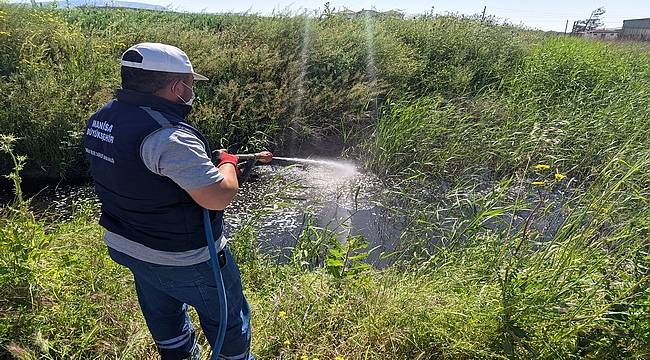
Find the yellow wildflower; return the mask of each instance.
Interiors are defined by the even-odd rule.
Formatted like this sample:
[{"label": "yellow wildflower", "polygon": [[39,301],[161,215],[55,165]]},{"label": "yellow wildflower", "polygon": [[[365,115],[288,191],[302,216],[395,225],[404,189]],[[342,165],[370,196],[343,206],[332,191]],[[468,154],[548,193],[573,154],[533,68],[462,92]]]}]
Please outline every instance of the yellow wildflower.
[{"label": "yellow wildflower", "polygon": [[556,181],[560,181],[564,179],[565,177],[566,179],[566,175],[559,173],[558,173],[554,174],[554,176]]},{"label": "yellow wildflower", "polygon": [[599,213],[605,213],[609,212],[610,209],[607,207],[601,207],[597,205],[592,204],[591,206],[590,204],[590,208],[595,211]]},{"label": "yellow wildflower", "polygon": [[531,182],[532,185],[539,186],[544,186],[545,184],[545,182],[543,181],[535,181]]},{"label": "yellow wildflower", "polygon": [[546,170],[550,169],[550,165],[544,164],[538,164],[534,166],[534,169],[539,171]]},{"label": "yellow wildflower", "polygon": [[334,360],[343,360],[345,359],[341,356],[336,356]]},{"label": "yellow wildflower", "polygon": [[279,318],[283,319],[283,320],[287,318],[287,313],[284,311],[280,311],[278,314]]},{"label": "yellow wildflower", "polygon": [[285,347],[289,347],[291,344],[292,343],[288,340],[285,340],[283,343],[283,344]]},{"label": "yellow wildflower", "polygon": [[0,36],[9,36],[10,34],[9,32],[1,31],[0,32]]},{"label": "yellow wildflower", "polygon": [[309,357],[306,355],[302,355],[300,359],[303,360],[309,360]]}]

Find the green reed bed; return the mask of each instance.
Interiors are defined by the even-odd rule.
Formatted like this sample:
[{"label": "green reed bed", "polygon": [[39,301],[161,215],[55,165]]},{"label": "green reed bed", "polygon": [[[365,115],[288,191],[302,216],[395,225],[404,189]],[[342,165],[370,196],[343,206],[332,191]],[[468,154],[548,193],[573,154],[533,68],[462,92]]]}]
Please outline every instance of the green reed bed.
[{"label": "green reed bed", "polygon": [[[233,249],[241,265],[244,284],[253,309],[254,349],[261,359],[613,358],[647,358],[650,354],[650,204],[650,122],[650,58],[644,45],[603,43],[568,37],[559,38],[455,17],[424,17],[418,20],[380,19],[349,19],[324,13],[322,17],[184,14],[118,10],[38,10],[0,4],[0,104],[0,133],[13,133],[18,139],[4,137],[2,150],[28,156],[23,175],[71,176],[82,168],[81,131],[85,118],[108,99],[119,83],[117,60],[127,46],[138,41],[166,41],[187,50],[196,67],[212,79],[196,89],[200,98],[191,119],[216,143],[241,149],[277,148],[330,134],[341,137],[366,164],[386,180],[387,207],[409,219],[390,258],[395,262],[383,270],[362,263],[369,250],[362,239],[351,238],[343,245],[326,229],[307,227],[283,265],[258,251],[254,219],[234,236]],[[110,261],[101,242],[101,230],[81,203],[72,221],[37,219],[22,200],[1,209],[0,232],[0,357],[24,359],[138,359],[154,357],[155,350],[140,316],[128,273]],[[26,159],[3,155],[3,168],[19,191],[19,169]],[[270,194],[262,200],[271,203],[279,194]]]},{"label": "green reed bed", "polygon": [[[476,96],[450,99],[437,95],[404,100],[398,98],[387,103],[369,147],[371,155],[370,164],[379,172],[396,175],[405,169],[410,174],[422,174],[447,177],[474,173],[481,169],[499,176],[508,176],[532,162],[550,163],[563,172],[582,177],[589,176],[592,169],[610,161],[616,153],[627,146],[637,146],[648,143],[650,109],[647,105],[650,101],[650,57],[647,53],[634,51],[634,46],[622,49],[612,45],[570,38],[551,38],[534,46],[509,75],[503,78],[497,86],[485,90]],[[391,161],[393,156],[407,161]]]}]

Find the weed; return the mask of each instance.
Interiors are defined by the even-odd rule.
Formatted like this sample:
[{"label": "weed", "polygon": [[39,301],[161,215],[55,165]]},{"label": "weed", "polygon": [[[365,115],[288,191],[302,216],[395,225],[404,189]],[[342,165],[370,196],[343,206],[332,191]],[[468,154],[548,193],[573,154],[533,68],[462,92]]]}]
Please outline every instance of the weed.
[{"label": "weed", "polygon": [[[332,13],[309,20],[310,49],[301,51],[306,20],[302,16],[210,15],[98,9],[38,9],[2,4],[0,131],[19,138],[2,137],[1,149],[8,153],[0,167],[13,183],[17,201],[0,213],[0,340],[5,350],[0,357],[63,359],[143,359],[156,353],[137,307],[130,274],[108,258],[91,212],[81,204],[72,221],[47,222],[34,216],[21,190],[20,175],[74,176],[84,172],[81,131],[88,116],[111,97],[118,84],[118,58],[128,45],[144,40],[167,42],[187,50],[195,65],[212,80],[196,87],[200,99],[190,119],[216,144],[237,149],[279,148],[336,133],[383,178],[386,192],[385,208],[408,220],[391,256],[395,264],[379,270],[363,262],[370,251],[362,239],[308,221],[286,263],[260,253],[255,218],[247,219],[232,240],[253,314],[254,350],[263,358],[427,359],[450,358],[645,358],[649,356],[650,171],[648,112],[650,63],[645,47],[635,44],[608,44],[574,38],[554,37],[466,18],[426,16],[416,20],[378,19],[369,24]],[[281,203],[284,184],[273,184],[259,207]]]}]

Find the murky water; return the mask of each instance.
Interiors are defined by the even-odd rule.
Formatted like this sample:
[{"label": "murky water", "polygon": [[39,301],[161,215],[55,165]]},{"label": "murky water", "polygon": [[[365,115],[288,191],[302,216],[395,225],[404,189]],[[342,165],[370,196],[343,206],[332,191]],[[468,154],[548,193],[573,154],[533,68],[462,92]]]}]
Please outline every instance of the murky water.
[{"label": "murky water", "polygon": [[[67,220],[71,219],[75,210],[82,206],[91,206],[99,215],[99,202],[94,193],[93,187],[91,183],[72,184],[31,184],[23,185],[24,199],[30,199],[32,210],[36,213],[38,217],[54,220]],[[0,193],[0,204],[7,204],[14,200],[13,194],[7,186]]]},{"label": "murky water", "polygon": [[275,165],[258,167],[255,172],[256,177],[242,186],[237,198],[227,212],[228,225],[234,230],[243,223],[252,221],[262,247],[267,249],[289,247],[293,245],[303,229],[309,224],[335,232],[340,240],[344,241],[349,236],[362,235],[372,248],[377,247],[376,251],[371,253],[370,260],[377,259],[381,253],[391,249],[399,238],[404,224],[404,219],[394,215],[380,204],[384,195],[382,183],[375,175],[361,172],[352,163],[338,162],[321,163],[308,162],[289,166],[281,166]]}]

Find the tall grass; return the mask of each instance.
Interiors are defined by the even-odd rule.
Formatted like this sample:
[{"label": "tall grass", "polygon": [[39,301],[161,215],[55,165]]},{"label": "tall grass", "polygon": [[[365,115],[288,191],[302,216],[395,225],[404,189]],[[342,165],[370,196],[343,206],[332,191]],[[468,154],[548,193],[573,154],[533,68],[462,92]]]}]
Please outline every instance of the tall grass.
[{"label": "tall grass", "polygon": [[570,38],[551,38],[536,45],[509,74],[500,80],[499,86],[485,91],[471,98],[448,98],[427,96],[411,100],[396,99],[388,103],[377,127],[371,146],[371,163],[377,171],[398,175],[402,169],[411,174],[448,178],[481,170],[497,178],[509,175],[531,162],[554,164],[561,172],[580,177],[589,176],[592,169],[608,162],[624,147],[648,143],[650,88],[650,58],[646,53],[602,43]]},{"label": "tall grass", "polygon": [[[254,218],[235,235],[233,245],[253,311],[254,349],[262,359],[343,359],[534,358],[647,358],[650,354],[650,204],[649,96],[650,58],[639,44],[614,45],[573,38],[558,38],[459,18],[385,19],[372,22],[377,83],[370,82],[364,24],[358,20],[325,15],[310,22],[310,50],[302,67],[301,47],[305,18],[163,13],[119,10],[34,10],[1,4],[0,83],[0,131],[19,135],[17,142],[3,136],[7,173],[12,167],[16,194],[20,194],[19,169],[26,153],[29,171],[68,176],[81,167],[80,130],[86,117],[111,96],[118,84],[117,59],[126,46],[139,41],[164,41],[186,49],[198,69],[212,80],[196,89],[201,98],[191,118],[215,144],[240,148],[281,147],[288,137],[313,140],[324,134],[343,134],[372,169],[384,176],[387,196],[384,206],[409,220],[391,255],[396,264],[377,270],[362,263],[368,251],[362,238],[340,243],[329,229],[307,226],[285,264],[259,252]],[[99,238],[101,230],[82,205],[71,222],[49,222],[34,217],[20,197],[16,204],[3,208],[0,217],[0,337],[6,357],[60,359],[140,359],[153,356],[154,349],[138,311],[128,272],[110,261]],[[266,202],[278,201],[280,194],[272,190],[263,197]]]},{"label": "tall grass", "polygon": [[[396,253],[413,254],[382,270],[354,265],[365,247],[330,241],[332,234],[326,229],[307,227],[287,264],[279,264],[255,246],[255,226],[244,226],[234,237],[235,249],[253,314],[254,335],[253,348],[261,359],[335,358],[354,359],[527,358],[643,358],[649,356],[650,329],[648,325],[650,298],[649,286],[650,208],[647,202],[649,181],[647,149],[631,148],[619,153],[616,159],[596,170],[598,177],[561,203],[562,221],[552,232],[539,225],[557,210],[556,190],[567,185],[561,181],[532,195],[517,186],[527,178],[500,182],[484,193],[469,193],[463,188],[449,188],[447,194],[456,201],[445,204],[422,201],[411,209],[411,216],[436,222],[437,226],[416,227],[405,233]],[[7,354],[19,359],[47,358],[52,359],[140,359],[153,357],[154,349],[140,316],[129,273],[110,260],[100,241],[100,229],[82,205],[71,222],[48,224],[31,216],[13,217],[4,210],[1,224],[1,269],[8,269],[11,244],[23,244],[32,253],[21,262],[29,276],[3,271],[1,278],[3,295],[0,338]],[[535,176],[553,178],[553,169],[542,169]]]},{"label": "tall grass", "polygon": [[421,264],[423,260],[439,272],[450,264],[462,264],[460,271],[474,270],[470,276],[480,283],[498,288],[498,320],[496,340],[503,356],[514,358],[640,358],[647,356],[649,279],[647,267],[650,242],[648,231],[649,132],[648,118],[649,58],[633,44],[622,46],[568,38],[549,38],[534,45],[496,86],[484,89],[471,98],[451,98],[438,95],[387,102],[372,139],[368,140],[372,169],[392,178],[394,197],[402,200],[414,225],[403,236],[395,256]]}]

